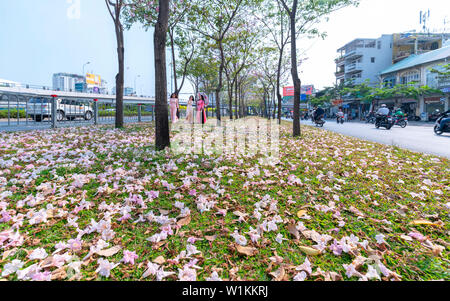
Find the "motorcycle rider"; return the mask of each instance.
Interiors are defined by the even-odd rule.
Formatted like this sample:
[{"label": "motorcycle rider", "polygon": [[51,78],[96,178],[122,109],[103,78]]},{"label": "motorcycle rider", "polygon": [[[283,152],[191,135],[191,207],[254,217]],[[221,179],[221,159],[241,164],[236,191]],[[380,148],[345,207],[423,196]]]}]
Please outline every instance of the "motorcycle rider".
[{"label": "motorcycle rider", "polygon": [[443,131],[447,123],[450,123],[450,110],[449,110],[445,112],[440,116],[446,116],[441,120],[439,130],[442,131]]},{"label": "motorcycle rider", "polygon": [[337,120],[339,124],[339,122],[341,121],[339,120],[344,118],[344,113],[340,107],[338,114],[337,112]]},{"label": "motorcycle rider", "polygon": [[315,107],[314,105],[314,112],[313,117],[314,115],[314,121],[317,122],[319,121],[324,117],[325,111],[321,108],[316,105]]},{"label": "motorcycle rider", "polygon": [[404,118],[405,114],[403,112],[401,108],[399,108],[395,111],[394,115],[395,117],[400,118]]},{"label": "motorcycle rider", "polygon": [[387,108],[386,104],[382,104],[380,108],[378,110],[376,114],[376,121],[377,123],[384,119],[385,118],[390,114],[390,112],[389,108]]}]

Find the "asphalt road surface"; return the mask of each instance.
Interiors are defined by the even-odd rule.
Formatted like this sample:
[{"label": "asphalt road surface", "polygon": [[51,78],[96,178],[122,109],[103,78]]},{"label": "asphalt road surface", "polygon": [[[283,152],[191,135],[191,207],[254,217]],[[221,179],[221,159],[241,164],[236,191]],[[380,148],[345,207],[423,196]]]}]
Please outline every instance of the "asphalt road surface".
[{"label": "asphalt road surface", "polygon": [[[450,133],[445,133],[441,136],[437,136],[433,130],[433,124],[418,124],[410,125],[403,129],[397,126],[389,130],[382,128],[376,129],[374,125],[370,124],[355,122],[339,124],[334,120],[327,120],[324,129],[342,134],[388,145],[392,145],[418,152],[450,158]],[[312,125],[311,120],[302,122],[303,124]]]}]

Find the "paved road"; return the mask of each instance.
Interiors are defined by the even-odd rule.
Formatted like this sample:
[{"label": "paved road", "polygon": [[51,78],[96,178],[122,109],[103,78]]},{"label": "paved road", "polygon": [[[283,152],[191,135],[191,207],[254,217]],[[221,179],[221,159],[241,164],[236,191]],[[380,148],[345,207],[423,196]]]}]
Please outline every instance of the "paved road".
[{"label": "paved road", "polygon": [[[441,136],[434,135],[432,124],[420,125],[416,123],[403,129],[396,126],[390,130],[387,130],[383,128],[376,129],[374,125],[370,124],[355,122],[338,125],[336,121],[328,120],[324,127],[324,129],[370,141],[376,142],[388,145],[393,145],[414,151],[450,158],[450,134],[446,133]],[[311,121],[303,121],[303,124],[311,125]]]}]

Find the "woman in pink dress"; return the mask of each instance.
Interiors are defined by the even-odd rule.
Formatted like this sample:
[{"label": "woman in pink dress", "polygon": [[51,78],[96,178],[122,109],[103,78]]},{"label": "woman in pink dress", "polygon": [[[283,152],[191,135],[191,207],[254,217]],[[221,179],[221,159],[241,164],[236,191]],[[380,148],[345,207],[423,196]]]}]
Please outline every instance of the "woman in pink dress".
[{"label": "woman in pink dress", "polygon": [[178,97],[176,93],[174,93],[171,95],[170,102],[170,111],[172,123],[176,123],[178,121],[177,112],[177,111],[179,107],[179,102]]},{"label": "woman in pink dress", "polygon": [[206,105],[204,96],[201,94],[199,94],[199,98],[197,102],[197,123],[201,124],[205,124],[207,119],[206,117],[206,113],[205,109]]}]

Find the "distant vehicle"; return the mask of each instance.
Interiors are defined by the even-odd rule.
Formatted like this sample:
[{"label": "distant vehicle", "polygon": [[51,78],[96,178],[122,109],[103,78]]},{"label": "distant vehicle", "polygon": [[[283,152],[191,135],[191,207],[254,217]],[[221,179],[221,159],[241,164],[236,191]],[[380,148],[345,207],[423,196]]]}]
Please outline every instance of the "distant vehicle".
[{"label": "distant vehicle", "polygon": [[441,129],[441,123],[442,123],[444,118],[449,118],[450,116],[450,111],[447,111],[439,116],[439,117],[436,121],[435,128],[434,126],[434,131],[437,135],[441,135],[445,132],[450,132],[450,123],[445,123]]},{"label": "distant vehicle", "polygon": [[396,125],[402,127],[400,128],[405,128],[408,124],[408,118],[406,117],[401,117],[397,116],[399,117],[394,117],[394,126]]},{"label": "distant vehicle", "polygon": [[[75,100],[61,99],[57,99],[56,117],[59,122],[66,120],[73,120],[77,118],[82,118],[88,121],[92,119],[94,114],[93,109],[90,105],[87,105],[82,102]],[[52,110],[51,99],[39,97],[31,98],[27,104],[27,115],[37,122],[41,122],[44,118],[51,118],[52,114]]]},{"label": "distant vehicle", "polygon": [[378,129],[381,127],[383,127],[389,130],[394,126],[394,120],[391,116],[377,115],[378,118],[377,119],[375,123],[375,127]]},{"label": "distant vehicle", "polygon": [[442,112],[441,114],[438,108],[436,111],[429,115],[429,118],[428,118],[430,122],[436,122],[438,119],[442,114]]}]

